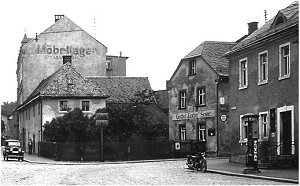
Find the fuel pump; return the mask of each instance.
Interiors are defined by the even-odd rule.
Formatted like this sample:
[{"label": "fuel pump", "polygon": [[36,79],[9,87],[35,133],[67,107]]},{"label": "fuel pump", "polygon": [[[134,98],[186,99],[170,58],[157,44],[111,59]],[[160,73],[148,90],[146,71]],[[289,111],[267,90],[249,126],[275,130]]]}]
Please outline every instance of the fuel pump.
[{"label": "fuel pump", "polygon": [[260,171],[258,168],[258,139],[259,135],[258,130],[258,120],[259,116],[255,114],[250,113],[245,115],[242,118],[244,122],[247,122],[248,126],[247,135],[246,133],[248,140],[247,145],[246,162],[246,166],[243,172],[243,173],[247,173],[252,172],[260,173]]}]

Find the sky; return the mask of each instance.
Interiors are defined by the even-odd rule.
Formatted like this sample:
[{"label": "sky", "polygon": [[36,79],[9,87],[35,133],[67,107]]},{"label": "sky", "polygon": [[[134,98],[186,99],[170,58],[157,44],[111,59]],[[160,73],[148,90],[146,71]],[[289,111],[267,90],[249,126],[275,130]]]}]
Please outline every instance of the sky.
[{"label": "sky", "polygon": [[35,0],[5,0],[0,2],[0,18],[1,22],[0,37],[1,44],[0,49],[1,58],[0,79],[1,88],[0,95],[0,102],[9,102],[17,100],[17,80],[16,76],[17,60],[21,42],[25,33],[30,38],[34,38],[36,33],[39,34],[44,31],[54,23],[54,15],[65,15],[76,24],[105,45],[108,49],[107,55],[118,55],[122,50],[122,56],[130,57],[127,61],[127,77],[148,77],[153,90],[164,90],[166,86],[166,80],[170,79],[182,58],[204,41],[224,41],[233,42],[248,33],[248,22],[258,21],[258,28],[265,23],[264,9],[267,11],[267,19],[274,17],[280,9],[286,8],[294,0],[168,0],[53,0],[49,1]]}]

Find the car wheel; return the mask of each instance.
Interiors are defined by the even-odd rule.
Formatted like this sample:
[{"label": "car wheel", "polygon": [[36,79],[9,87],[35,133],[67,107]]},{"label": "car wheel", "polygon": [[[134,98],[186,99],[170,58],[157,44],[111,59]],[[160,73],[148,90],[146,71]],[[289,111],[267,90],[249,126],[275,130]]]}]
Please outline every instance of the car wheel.
[{"label": "car wheel", "polygon": [[201,172],[203,172],[203,173],[207,171],[207,161],[206,160],[202,160],[200,167],[201,165]]},{"label": "car wheel", "polygon": [[21,158],[22,163],[24,159],[25,158]]}]

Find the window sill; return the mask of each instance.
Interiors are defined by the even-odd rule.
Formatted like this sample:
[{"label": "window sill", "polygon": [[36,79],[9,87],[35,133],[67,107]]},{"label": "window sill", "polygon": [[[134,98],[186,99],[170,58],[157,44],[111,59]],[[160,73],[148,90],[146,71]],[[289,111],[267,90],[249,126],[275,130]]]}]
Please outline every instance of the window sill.
[{"label": "window sill", "polygon": [[248,141],[247,137],[246,139],[239,140],[239,143],[247,143]]},{"label": "window sill", "polygon": [[191,74],[188,74],[188,76],[195,76],[197,74],[195,73]]},{"label": "window sill", "polygon": [[207,105],[205,104],[201,105],[196,105],[196,107],[205,107]]},{"label": "window sill", "polygon": [[245,87],[239,87],[239,90],[247,89],[248,86],[243,86]]},{"label": "window sill", "polygon": [[68,113],[68,111],[59,111],[59,113]]},{"label": "window sill", "polygon": [[267,79],[266,81],[258,82],[258,85],[263,85],[268,83]]},{"label": "window sill", "polygon": [[185,107],[183,108],[179,107],[178,110],[185,110],[187,108]]},{"label": "window sill", "polygon": [[290,78],[290,74],[289,74],[282,76],[278,77],[278,80],[282,80]]}]

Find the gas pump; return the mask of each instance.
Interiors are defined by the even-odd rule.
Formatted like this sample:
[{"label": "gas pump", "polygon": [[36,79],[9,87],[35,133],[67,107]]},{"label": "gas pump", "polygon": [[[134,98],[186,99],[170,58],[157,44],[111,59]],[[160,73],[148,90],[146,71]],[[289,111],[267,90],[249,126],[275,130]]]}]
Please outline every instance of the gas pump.
[{"label": "gas pump", "polygon": [[248,140],[247,146],[246,161],[246,166],[244,169],[243,173],[251,173],[255,172],[258,173],[262,172],[258,169],[258,134],[258,120],[259,116],[255,114],[250,113],[245,115],[242,118],[244,122],[247,122],[248,126],[247,136]]}]

